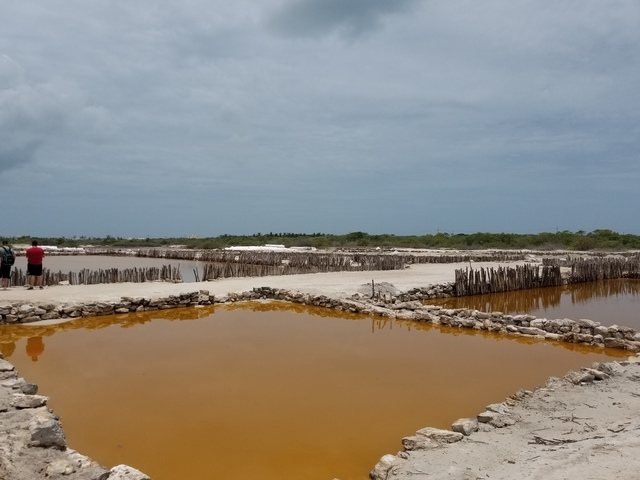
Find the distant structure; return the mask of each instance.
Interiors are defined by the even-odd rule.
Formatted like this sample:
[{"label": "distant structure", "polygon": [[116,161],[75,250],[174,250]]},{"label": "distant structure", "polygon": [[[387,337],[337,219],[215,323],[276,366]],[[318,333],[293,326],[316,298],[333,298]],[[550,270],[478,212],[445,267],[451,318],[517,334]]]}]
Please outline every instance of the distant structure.
[{"label": "distant structure", "polygon": [[291,247],[287,248],[284,244],[266,244],[262,246],[235,246],[227,247],[223,250],[232,251],[266,251],[279,252],[302,251],[313,251],[318,250],[314,247]]},{"label": "distant structure", "polygon": [[40,247],[47,253],[57,254],[81,254],[86,253],[84,248],[80,247],[68,247],[46,246],[44,245]]},{"label": "distant structure", "polygon": [[[55,246],[41,245],[40,247],[45,251],[46,255],[82,255],[87,253],[84,247],[61,247]],[[30,245],[14,245],[14,251],[23,255],[29,246]]]}]

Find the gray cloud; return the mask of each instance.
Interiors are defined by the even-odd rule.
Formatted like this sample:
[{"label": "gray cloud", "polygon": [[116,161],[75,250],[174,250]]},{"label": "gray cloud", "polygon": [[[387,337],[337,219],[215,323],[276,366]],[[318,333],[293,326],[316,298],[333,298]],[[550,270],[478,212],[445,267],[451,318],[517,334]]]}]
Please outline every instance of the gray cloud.
[{"label": "gray cloud", "polygon": [[405,11],[419,0],[290,0],[283,8],[275,13],[271,19],[270,24],[278,31],[283,34],[295,37],[316,37],[336,32],[349,37],[356,37],[366,32],[378,28],[384,16],[391,14]]},{"label": "gray cloud", "polygon": [[105,108],[87,105],[86,100],[76,86],[67,82],[53,79],[48,83],[30,84],[26,80],[22,66],[4,54],[0,59],[0,173],[34,161],[39,150],[49,144],[56,143],[60,137],[71,133],[80,137],[102,139],[112,134],[115,128],[115,123]]},{"label": "gray cloud", "polygon": [[11,88],[0,89],[0,173],[35,160],[37,152],[46,145],[58,142],[60,138],[71,134],[100,140],[114,131],[114,123],[104,108],[87,106],[75,90],[66,85],[47,84],[27,85],[23,83]]},{"label": "gray cloud", "polygon": [[[34,0],[16,3],[0,19],[0,176],[28,175],[33,188],[42,194],[19,203],[9,227],[17,233],[55,234],[148,236],[296,231],[424,233],[434,231],[581,229],[610,228],[629,231],[626,205],[640,202],[638,152],[640,148],[640,61],[637,56],[639,3],[629,0],[603,5],[599,0],[448,2],[359,0],[347,1],[239,0],[235,2],[191,0],[169,5],[143,0],[134,3],[121,0]],[[23,199],[20,182],[3,182],[3,195]]]},{"label": "gray cloud", "polygon": [[11,88],[20,84],[23,78],[24,74],[23,70],[20,64],[7,55],[3,53],[0,57],[0,90]]}]

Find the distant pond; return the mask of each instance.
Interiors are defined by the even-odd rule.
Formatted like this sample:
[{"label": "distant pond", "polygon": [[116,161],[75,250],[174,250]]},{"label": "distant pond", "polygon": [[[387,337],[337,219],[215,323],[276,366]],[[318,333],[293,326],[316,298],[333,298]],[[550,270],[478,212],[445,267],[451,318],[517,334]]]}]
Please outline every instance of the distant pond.
[{"label": "distant pond", "polygon": [[[84,255],[75,255],[65,256],[61,255],[59,256],[47,256],[44,260],[44,267],[53,272],[59,272],[66,273],[73,272],[77,273],[84,269],[94,270],[115,268],[119,269],[138,268],[161,267],[164,265],[170,265],[174,267],[179,267],[183,280],[185,283],[195,282],[194,270],[197,269],[202,273],[205,262],[191,260],[187,260],[125,256],[106,256]],[[26,270],[26,257],[17,257],[15,267]]]},{"label": "distant pond", "polygon": [[579,319],[589,319],[607,326],[614,325],[627,326],[640,331],[640,279],[620,279],[604,281],[510,292],[462,297],[428,301],[429,304],[444,306],[448,308],[468,308],[486,312],[498,311],[507,314],[531,314],[539,318],[556,319],[560,318]]}]

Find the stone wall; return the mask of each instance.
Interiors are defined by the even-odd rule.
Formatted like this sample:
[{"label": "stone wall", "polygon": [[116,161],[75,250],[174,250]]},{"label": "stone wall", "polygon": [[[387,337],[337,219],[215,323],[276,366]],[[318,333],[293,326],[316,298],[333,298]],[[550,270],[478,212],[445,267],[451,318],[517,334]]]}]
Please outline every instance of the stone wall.
[{"label": "stone wall", "polygon": [[[640,351],[640,334],[631,328],[617,325],[604,326],[599,323],[586,319],[573,320],[569,319],[540,319],[530,315],[508,315],[501,312],[484,312],[468,309],[447,309],[437,306],[424,305],[422,298],[434,298],[447,294],[447,285],[417,290],[403,294],[383,296],[373,299],[356,294],[350,299],[333,299],[322,295],[316,296],[267,287],[257,288],[252,291],[237,295],[230,295],[225,301],[273,299],[358,313],[391,317],[406,320],[508,334],[539,337],[549,340],[625,349],[631,351]],[[401,301],[407,298],[415,298],[412,300]]]},{"label": "stone wall", "polygon": [[36,322],[46,320],[69,319],[84,317],[131,313],[150,310],[168,309],[182,307],[191,307],[199,305],[211,305],[214,301],[214,297],[209,295],[209,291],[201,290],[199,291],[165,297],[153,297],[149,298],[137,297],[123,297],[117,302],[90,302],[82,304],[59,304],[49,303],[41,304],[21,302],[17,302],[0,304],[0,322],[8,324]]},{"label": "stone wall", "polygon": [[50,304],[14,303],[0,305],[1,323],[28,323],[46,320],[97,316],[203,305],[221,304],[255,300],[276,300],[368,315],[389,317],[398,319],[508,334],[539,337],[549,340],[623,349],[631,351],[640,351],[640,334],[631,328],[617,325],[605,326],[587,319],[541,319],[531,315],[508,315],[501,312],[484,312],[468,309],[449,309],[423,304],[425,299],[450,296],[451,284],[417,289],[404,293],[376,293],[372,296],[356,294],[349,298],[333,298],[322,295],[314,295],[268,287],[254,288],[251,292],[233,293],[217,299],[206,290],[201,290],[176,296],[144,298],[123,297],[117,302],[91,302],[83,304]]}]

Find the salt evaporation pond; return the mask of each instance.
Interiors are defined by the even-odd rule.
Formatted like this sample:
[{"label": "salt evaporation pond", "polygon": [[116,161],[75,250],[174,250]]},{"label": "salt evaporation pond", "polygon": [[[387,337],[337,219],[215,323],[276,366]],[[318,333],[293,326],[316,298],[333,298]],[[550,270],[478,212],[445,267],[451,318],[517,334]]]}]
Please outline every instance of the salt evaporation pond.
[{"label": "salt evaporation pond", "polygon": [[458,418],[475,416],[489,404],[499,402],[519,389],[543,385],[549,375],[559,376],[597,361],[627,358],[625,352],[376,318],[272,302],[236,307],[205,307],[81,319],[54,326],[0,326],[0,349],[26,379],[41,386],[39,393],[51,397],[49,405],[59,415],[71,446],[108,467],[122,463],[135,466],[157,480],[212,478],[278,480],[363,480],[382,455],[401,450],[401,439],[426,426],[447,428]]},{"label": "salt evaporation pond", "polygon": [[625,326],[640,330],[640,279],[617,279],[611,280],[519,291],[443,299],[430,300],[424,303],[439,305],[448,308],[468,308],[486,312],[498,311],[507,314],[517,314],[526,313],[540,318],[555,319],[559,318],[580,319],[589,319],[607,326],[614,325]]}]

